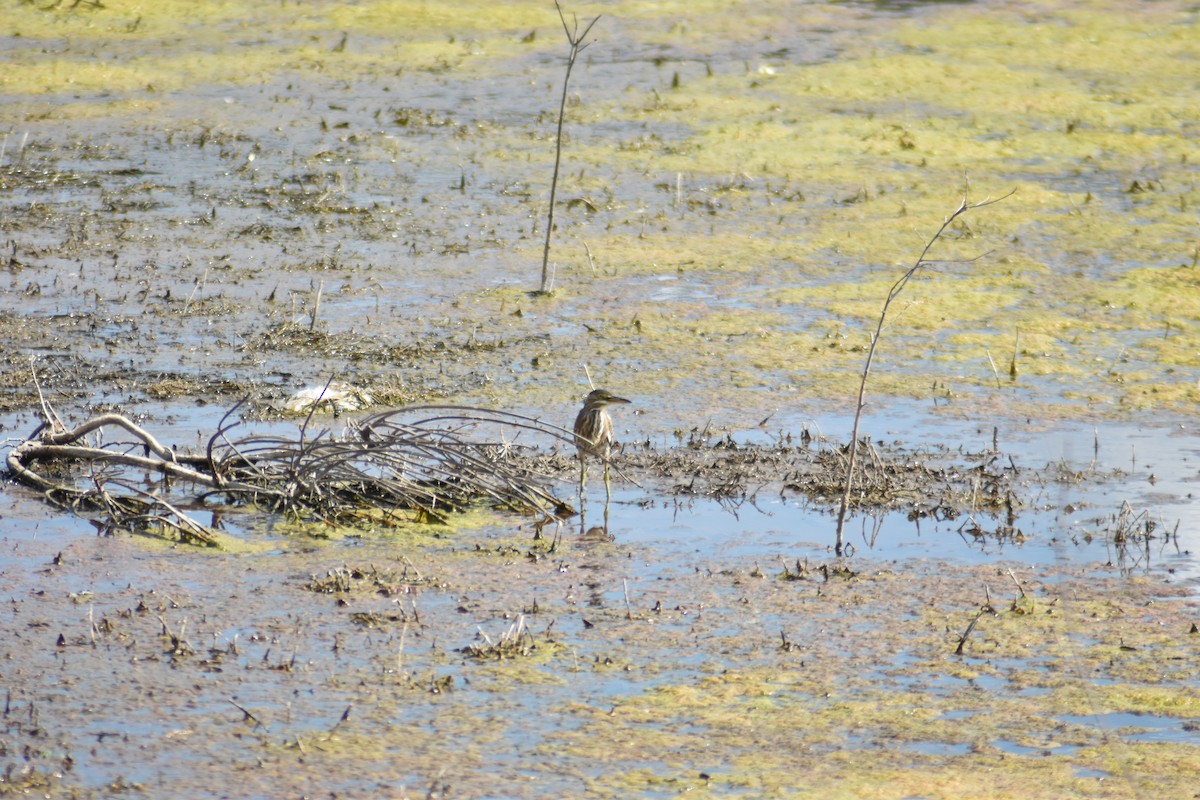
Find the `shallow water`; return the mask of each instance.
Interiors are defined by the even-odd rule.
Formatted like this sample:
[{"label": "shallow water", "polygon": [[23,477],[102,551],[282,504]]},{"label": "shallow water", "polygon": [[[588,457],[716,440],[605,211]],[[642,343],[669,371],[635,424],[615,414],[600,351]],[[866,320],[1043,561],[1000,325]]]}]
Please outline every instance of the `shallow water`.
[{"label": "shallow water", "polygon": [[[957,200],[966,175],[978,200],[1019,187],[1015,197],[972,214],[937,256],[984,260],[940,263],[887,327],[862,434],[968,463],[989,451],[1029,478],[1010,530],[983,514],[914,522],[898,511],[851,518],[851,580],[819,578],[819,566],[833,567],[834,502],[761,488],[734,502],[617,481],[608,542],[579,538],[568,525],[557,551],[534,543],[525,520],[501,518],[448,530],[333,532],[259,515],[226,514],[224,528],[246,551],[214,552],[96,530],[17,486],[0,487],[0,678],[6,691],[0,783],[58,796],[612,796],[997,796],[993,775],[1010,775],[1011,797],[1132,796],[1188,785],[1196,763],[1195,599],[1200,545],[1195,286],[1193,75],[1196,10],[1171,2],[1132,10],[1119,4],[748,4],[678,9],[611,3],[572,80],[554,251],[555,295],[535,300],[563,52],[558,21],[541,6],[483,4],[436,25],[425,3],[186,9],[163,3],[148,9],[11,6],[0,26],[0,104],[11,121],[0,160],[4,435],[19,438],[35,427],[40,394],[70,421],[116,407],[179,447],[201,446],[236,400],[251,396],[244,432],[294,430],[297,422],[263,421],[295,391],[338,375],[394,405],[440,399],[505,408],[568,422],[590,378],[636,400],[617,412],[620,439],[666,451],[700,430],[758,445],[809,430],[825,448],[848,439],[851,397],[881,297]],[[534,650],[505,659],[472,659],[467,649],[500,640],[524,619]],[[310,585],[343,568],[361,572],[350,591],[324,595]],[[985,601],[995,607],[955,657],[957,640]],[[1114,532],[1127,502],[1129,530],[1154,532],[1118,546]],[[386,30],[380,19],[414,20],[412,30]],[[589,517],[603,500],[593,479]]]},{"label": "shallow water", "polygon": [[[699,691],[706,683],[769,670],[774,704],[801,703],[807,715],[839,715],[839,705],[920,695],[918,708],[973,709],[1003,721],[1014,698],[1049,700],[1062,690],[1029,685],[1047,670],[1043,655],[981,655],[966,661],[982,673],[964,677],[935,653],[953,648],[917,639],[898,649],[883,640],[879,614],[919,621],[936,599],[954,592],[964,613],[986,585],[997,598],[1011,594],[1010,572],[1044,603],[1085,603],[1080,583],[1147,578],[1163,609],[1177,607],[1177,590],[1198,585],[1183,523],[1177,547],[1155,540],[1143,551],[1114,548],[1103,521],[1121,500],[1141,501],[1148,471],[1192,464],[1194,440],[1175,430],[1110,430],[1093,466],[1090,431],[1057,427],[1054,436],[1009,437],[1004,455],[1021,464],[1062,463],[1072,473],[1097,476],[1052,487],[1016,520],[1024,541],[978,539],[960,532],[961,520],[915,525],[897,513],[852,521],[849,540],[866,581],[840,587],[811,578],[790,585],[772,575],[831,562],[833,519],[828,507],[765,495],[735,505],[618,484],[607,543],[566,533],[558,552],[530,558],[530,535],[520,520],[399,539],[382,531],[328,541],[236,514],[225,515],[225,533],[264,546],[245,553],[218,553],[123,535],[97,537],[85,521],[43,508],[23,489],[9,487],[1,592],[11,600],[6,626],[14,644],[3,668],[10,691],[9,737],[42,741],[38,764],[59,766],[63,784],[103,793],[117,785],[137,796],[153,796],[166,786],[230,796],[267,796],[314,782],[347,794],[428,791],[444,780],[469,797],[552,796],[610,783],[617,771],[643,771],[689,782],[738,758],[719,744],[711,762],[621,749],[599,756],[581,743],[603,736],[606,715],[646,715],[627,736],[720,739],[724,724],[697,710],[638,710],[662,692]],[[1092,695],[1080,711],[1041,723],[1003,723],[964,741],[954,727],[906,732],[884,722],[844,723],[832,733],[839,749],[904,751],[924,770],[974,762],[982,742],[1011,758],[1063,758],[1080,776],[1115,778],[1093,749],[1194,745],[1194,732],[1179,716],[1106,712],[1103,698]],[[542,653],[526,659],[475,662],[461,654],[467,645],[501,640],[519,619],[529,626]],[[306,591],[307,582],[346,565],[401,570],[403,575],[334,596]],[[162,438],[215,424],[216,410],[165,406],[150,429]],[[1187,511],[1183,480],[1153,486],[1155,514]],[[963,429],[964,450],[990,447],[990,433]],[[838,676],[815,697],[806,683],[829,666]],[[973,588],[950,589],[956,569],[978,568]],[[779,652],[780,635],[801,642],[799,658]],[[938,586],[913,605],[894,592]],[[1084,697],[1103,691],[1101,681],[1080,675]],[[371,627],[352,623],[350,613],[376,615]],[[1140,643],[1143,630],[1132,624],[1121,640]],[[803,746],[818,754],[834,745],[820,739]],[[593,488],[589,507],[595,515],[603,493]],[[843,609],[830,616],[824,592]],[[741,434],[747,441],[769,437],[756,431]]]}]

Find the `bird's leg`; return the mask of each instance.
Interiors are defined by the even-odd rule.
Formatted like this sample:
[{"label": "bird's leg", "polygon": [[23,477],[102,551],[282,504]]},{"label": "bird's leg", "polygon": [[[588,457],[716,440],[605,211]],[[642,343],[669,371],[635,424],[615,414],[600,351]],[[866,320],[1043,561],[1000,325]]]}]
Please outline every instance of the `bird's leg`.
[{"label": "bird's leg", "polygon": [[606,499],[603,512],[603,529],[607,535],[609,528],[609,516],[611,497],[611,492],[607,490],[608,484],[606,480]]},{"label": "bird's leg", "polygon": [[585,529],[585,506],[586,502],[585,497],[587,467],[586,456],[580,455],[579,507],[581,534]]},{"label": "bird's leg", "polygon": [[609,508],[611,501],[611,490],[610,467],[609,459],[606,454],[604,462],[604,480],[606,493],[606,497],[604,509],[604,527],[606,533],[608,529],[608,524]]}]

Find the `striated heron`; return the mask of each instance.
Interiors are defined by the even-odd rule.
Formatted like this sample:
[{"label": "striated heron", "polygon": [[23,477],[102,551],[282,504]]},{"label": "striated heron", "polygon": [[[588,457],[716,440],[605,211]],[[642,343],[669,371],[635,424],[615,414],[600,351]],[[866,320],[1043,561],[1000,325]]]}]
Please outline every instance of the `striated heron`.
[{"label": "striated heron", "polygon": [[580,502],[582,511],[584,489],[586,482],[586,459],[589,454],[603,460],[606,491],[606,497],[611,500],[609,465],[614,428],[613,421],[607,410],[608,406],[616,404],[626,404],[632,401],[616,396],[604,389],[595,389],[588,394],[574,424],[574,431],[581,471],[580,484]]}]

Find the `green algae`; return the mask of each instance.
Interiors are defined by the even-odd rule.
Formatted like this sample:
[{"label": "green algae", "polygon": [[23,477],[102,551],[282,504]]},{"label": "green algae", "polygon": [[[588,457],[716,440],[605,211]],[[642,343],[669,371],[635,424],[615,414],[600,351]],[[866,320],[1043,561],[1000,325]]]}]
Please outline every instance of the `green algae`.
[{"label": "green algae", "polygon": [[[984,252],[1003,235],[1026,246],[1003,246],[1003,259],[1033,265],[1040,281],[995,281],[992,293],[981,293],[972,281],[930,281],[924,297],[936,314],[901,320],[889,333],[913,323],[937,331],[984,322],[1004,333],[950,334],[938,359],[960,363],[1008,348],[1016,331],[1028,332],[1035,342],[1045,331],[1063,343],[1024,363],[1032,375],[1056,377],[1071,387],[1098,377],[1085,364],[1119,354],[1130,330],[1163,325],[1164,303],[1144,305],[1144,315],[1130,316],[1121,301],[1110,317],[1080,316],[1079,307],[1112,307],[1103,299],[1123,297],[1126,278],[1101,278],[1084,257],[1135,264],[1155,255],[1147,243],[1175,242],[1175,260],[1188,260],[1190,215],[1184,213],[1195,194],[1182,107],[1186,93],[1164,90],[1156,69],[1113,72],[1110,46],[1126,52],[1142,46],[1194,60],[1189,16],[1169,13],[1130,29],[1114,20],[1125,12],[1073,14],[1036,27],[1040,34],[1026,39],[996,33],[1016,23],[1010,16],[957,9],[944,15],[939,26],[900,25],[894,51],[847,58],[828,64],[783,66],[769,75],[727,75],[688,84],[685,100],[676,95],[653,110],[655,118],[687,117],[692,133],[677,156],[659,147],[645,163],[665,173],[718,175],[741,169],[763,181],[784,176],[813,198],[812,184],[825,189],[824,203],[808,201],[780,209],[774,224],[800,212],[812,234],[760,222],[763,237],[775,241],[794,236],[796,251],[833,247],[847,263],[859,265],[904,257],[895,244],[908,240],[911,253],[920,249],[919,221],[944,215],[946,198],[930,189],[960,183],[963,175],[992,189],[1016,188],[1015,196],[974,216],[967,247],[934,254],[950,260]],[[768,291],[785,302],[803,298],[808,309],[868,322],[890,282],[886,276],[869,283],[855,270],[853,284],[829,283]],[[1139,406],[1147,393],[1160,395],[1164,404],[1181,399],[1172,380],[1152,390],[1153,370],[1133,376],[1138,389],[1099,384],[1100,392],[1123,394],[1121,403]],[[1109,177],[1108,194],[1053,191],[1045,181],[1075,171]],[[1063,281],[1062,268],[1047,268],[1041,248],[1052,222],[1054,248],[1082,266],[1076,281]],[[1122,193],[1145,192],[1145,159],[1174,191],[1151,190],[1160,207],[1118,201]],[[1045,65],[1040,48],[1063,40],[1078,45],[1071,69]],[[692,252],[673,244],[676,262],[702,260],[698,245]],[[1125,85],[1132,102],[1117,104],[1110,99],[1114,82]],[[728,240],[718,230],[704,240],[704,253]],[[909,346],[891,357],[912,365],[919,351]],[[783,276],[778,257],[757,268],[768,275]],[[1196,342],[1181,331],[1177,343],[1183,353]],[[736,236],[755,236],[751,220]],[[1196,318],[1184,304],[1181,323]],[[608,246],[601,239],[592,248],[603,254]],[[1005,174],[1013,176],[1007,185],[993,182]]]},{"label": "green algae", "polygon": [[[82,156],[61,142],[110,137],[136,153],[142,130],[166,119],[172,133],[149,144],[188,157],[205,148],[260,149],[286,166],[189,190],[213,218],[290,208],[286,227],[264,222],[261,237],[295,248],[221,267],[227,293],[251,287],[225,315],[243,371],[264,371],[294,353],[316,372],[351,368],[390,397],[450,396],[534,408],[569,420],[588,380],[645,399],[618,413],[619,424],[662,436],[674,426],[752,424],[779,407],[847,407],[884,295],[960,197],[1014,196],[967,216],[931,254],[940,261],[907,289],[886,328],[870,389],[885,401],[910,397],[996,418],[1193,409],[1198,396],[1193,164],[1196,15],[1176,5],[1003,8],[939,4],[936,18],[867,25],[846,7],[808,8],[799,27],[829,25],[836,52],[812,61],[790,54],[730,59],[717,44],[782,36],[777,8],[758,4],[734,15],[716,3],[606,5],[594,56],[619,35],[642,47],[675,46],[664,68],[647,57],[601,85],[602,58],[578,79],[568,116],[566,205],[555,244],[557,292],[530,299],[551,140],[535,119],[555,79],[559,20],[539,4],[181,5],[48,12],[28,3],[7,4],[3,35],[21,34],[0,83],[13,127],[0,180],[30,192],[13,144],[27,125],[33,135],[27,159]],[[119,626],[93,644],[80,624],[61,653],[21,647],[15,704],[61,732],[61,753],[90,751],[121,765],[144,757],[111,738],[70,738],[94,713],[64,713],[62,691],[30,676],[64,674],[95,704],[128,685],[110,680],[115,662],[134,679],[122,713],[146,724],[141,688],[179,696],[196,723],[174,727],[154,746],[199,759],[208,773],[170,779],[178,793],[302,793],[314,785],[357,794],[507,796],[1043,797],[1189,793],[1200,756],[1187,739],[1148,743],[1054,716],[1124,712],[1180,721],[1197,715],[1195,604],[1160,587],[1096,572],[1032,586],[1016,614],[1009,578],[990,570],[907,564],[844,582],[756,579],[742,562],[633,581],[633,610],[616,600],[635,560],[655,563],[657,555],[569,543],[554,552],[508,530],[477,544],[487,514],[440,533],[381,526],[326,545],[320,527],[282,525],[281,554],[252,541],[208,594],[177,590],[175,571],[214,572],[153,545],[138,555],[156,567],[88,600]],[[416,74],[445,84],[482,85],[516,70],[540,92],[502,98],[529,108],[527,122],[465,123],[458,112],[408,99],[400,89]],[[344,289],[325,298],[331,335],[292,341],[262,335],[281,313],[260,303],[288,275],[333,277]],[[245,632],[239,653],[166,661],[154,615],[134,610],[141,590],[172,595],[171,629],[191,618],[197,645]],[[416,268],[439,277],[477,269],[475,285],[451,284],[412,321],[385,302]],[[397,576],[325,598],[306,584],[345,562],[341,547]],[[537,649],[514,659],[468,659],[463,650],[509,629],[518,614],[531,616]],[[40,587],[10,609],[34,638],[59,601],[78,624],[79,604]],[[25,216],[11,229],[13,292],[36,293]],[[282,99],[243,113],[212,98],[264,80]],[[217,223],[212,240],[160,240],[165,252],[220,252],[239,237]],[[98,214],[83,258],[128,247],[126,226],[108,238]],[[995,609],[952,654],[990,585]],[[308,170],[330,180],[318,193],[274,194],[268,183],[316,185]],[[464,188],[439,192],[409,176],[427,169]],[[369,255],[327,250],[332,242],[396,245]],[[7,732],[54,750],[11,715]],[[406,347],[431,331],[452,347]],[[59,119],[108,126],[59,134]],[[114,543],[84,542],[101,564]],[[168,323],[222,321],[198,310]],[[456,228],[467,220],[484,231],[468,242]],[[328,101],[302,114],[305,93]],[[230,696],[265,722],[242,719]],[[427,580],[405,580],[406,558]]]},{"label": "green algae", "polygon": [[[258,82],[272,73],[318,71],[333,67],[354,73],[461,67],[464,60],[490,49],[493,56],[512,52],[522,45],[512,33],[544,22],[544,15],[532,6],[503,7],[480,3],[441,7],[422,2],[379,2],[364,6],[325,5],[323,9],[305,11],[274,5],[249,8],[233,4],[200,4],[183,0],[130,9],[122,6],[45,9],[21,2],[8,3],[5,33],[16,40],[65,37],[65,45],[55,49],[64,55],[51,59],[40,53],[18,53],[17,62],[33,69],[5,71],[0,86],[8,91],[38,93],[90,91],[121,92],[149,88],[168,92],[200,83]],[[89,56],[92,49],[117,44],[147,46],[148,52],[135,52],[116,64]],[[402,36],[404,46],[380,39],[383,30]],[[285,47],[270,40],[281,37],[294,39]],[[458,35],[445,34],[451,27]]]},{"label": "green algae", "polygon": [[[363,540],[342,553],[309,547],[235,556],[134,549],[119,583],[97,586],[85,603],[58,591],[23,593],[15,618],[50,619],[56,605],[75,623],[65,646],[27,647],[18,654],[21,667],[56,658],[82,692],[109,679],[100,666],[120,652],[134,697],[153,682],[155,708],[135,704],[124,712],[135,726],[182,704],[189,710],[153,747],[152,758],[178,753],[222,769],[172,773],[174,788],[273,793],[318,782],[345,792],[451,785],[460,796],[624,796],[658,793],[704,796],[895,797],[896,787],[928,797],[1050,797],[1081,793],[1117,797],[1155,781],[1167,793],[1187,787],[1200,753],[1183,735],[1158,743],[1139,742],[1136,718],[1184,725],[1198,713],[1196,607],[1187,587],[1091,567],[1067,567],[1042,574],[1021,567],[855,561],[853,576],[826,580],[817,567],[772,579],[744,559],[711,559],[708,569],[630,568],[655,554],[616,544],[595,549],[583,540],[564,540],[552,558],[532,559],[508,546],[502,552],[460,540],[407,544]],[[482,634],[497,639],[523,615],[533,649],[521,656],[481,659],[468,653]],[[55,571],[70,582],[130,539],[81,541]],[[22,740],[25,704],[37,700],[45,725],[58,726],[64,711],[47,712],[36,681],[14,690],[6,735]],[[131,733],[128,740],[88,741],[91,758],[107,764],[141,740]],[[109,713],[107,697],[120,704],[124,683],[92,698],[86,714]],[[955,656],[956,644],[985,598],[991,605]],[[1110,713],[1128,716],[1119,731],[1091,722]],[[197,591],[197,581],[214,580],[242,584],[213,592]],[[179,641],[168,664],[161,654],[166,627]],[[100,620],[89,643],[81,607]],[[78,736],[62,733],[62,752],[76,753]],[[362,615],[404,618],[366,626]],[[45,786],[38,773],[28,773],[28,786]],[[69,769],[62,791],[77,788]],[[1097,769],[1107,780],[1079,777]]]},{"label": "green algae", "polygon": [[[889,798],[899,785],[925,797],[1053,796],[1082,790],[1079,768],[1096,768],[1106,735],[1085,724],[1056,722],[1053,715],[1114,713],[1192,716],[1198,699],[1190,684],[1196,642],[1187,640],[1178,620],[1159,619],[1175,628],[1163,641],[1145,624],[1148,608],[1121,610],[1112,599],[1088,599],[1089,592],[1075,584],[1064,606],[1059,585],[1047,597],[1023,595],[1022,612],[1000,611],[972,633],[965,660],[949,657],[952,641],[937,642],[938,623],[911,625],[895,607],[885,630],[872,625],[895,581],[875,577],[846,596],[858,610],[857,619],[871,625],[871,640],[854,638],[826,656],[814,639],[776,666],[724,668],[692,684],[666,684],[616,702],[611,709],[573,706],[570,711],[591,719],[584,735],[568,735],[567,751],[600,760],[616,745],[652,754],[657,766],[630,773],[608,773],[593,779],[588,788],[599,796],[618,796],[674,784],[693,793],[719,789],[721,796],[749,796],[762,791],[789,797],[848,796]],[[1140,675],[1134,684],[1093,680],[1132,674],[1113,648],[1090,650],[1073,641],[1081,629],[1094,628],[1100,613],[1108,622],[1106,636],[1138,633],[1119,654],[1179,665],[1183,670],[1171,676]],[[1121,785],[1109,797],[1152,779],[1123,746],[1104,758]],[[863,649],[894,653],[944,653],[939,656],[864,673]],[[1008,692],[1001,684],[1036,675],[1059,675],[1057,684],[1039,683],[1048,692]],[[1200,756],[1194,745],[1165,743],[1151,749],[1185,765]],[[978,778],[979,764],[1004,762],[1006,781],[1000,788]],[[962,746],[961,755],[933,755],[930,746]],[[1169,770],[1164,780],[1182,788],[1186,773]],[[1006,742],[1039,752],[1016,756]],[[1046,671],[1023,666],[1047,657]],[[975,684],[986,674],[993,688],[982,691]],[[1083,759],[1071,753],[1080,746],[1088,752]],[[886,641],[899,634],[906,645]],[[1071,664],[1060,672],[1048,664]],[[820,612],[808,603],[805,615]]]},{"label": "green algae", "polygon": [[[782,388],[812,402],[852,393],[859,362],[819,343],[834,330],[859,351],[888,286],[912,260],[967,185],[972,200],[1017,190],[1011,198],[967,216],[931,254],[944,263],[903,300],[912,307],[890,324],[876,392],[912,397],[940,397],[929,388],[946,382],[954,402],[994,402],[996,377],[988,362],[1013,361],[1028,407],[1079,400],[1109,413],[1190,408],[1198,321],[1185,280],[1164,273],[1195,261],[1192,213],[1197,201],[1190,147],[1188,65],[1196,60],[1193,14],[1165,5],[1131,23],[1123,6],[1094,3],[1084,10],[941,7],[937,27],[907,19],[864,37],[864,21],[847,8],[809,9],[794,25],[828,25],[836,57],[806,61],[775,53],[756,62],[655,67],[663,83],[599,84],[584,72],[569,111],[565,197],[554,247],[558,299],[519,303],[524,311],[552,310],[582,329],[615,331],[633,323],[654,333],[598,345],[594,337],[560,334],[546,347],[522,348],[516,360],[537,363],[538,384],[574,385],[585,363],[632,387],[649,387],[636,364],[667,363],[719,408],[746,406],[737,393]],[[174,99],[195,91],[219,97],[223,86],[267,79],[282,103],[299,87],[328,75],[383,86],[393,97],[408,74],[436,75],[439,81],[481,81],[557,51],[557,21],[532,4],[431,6],[422,2],[308,9],[160,4],[153,9],[89,8],[46,10],[17,2],[7,23],[20,66],[0,78],[12,109],[84,119],[191,114]],[[773,11],[757,5],[734,22],[716,6],[690,9],[685,19],[620,3],[605,10],[594,53],[611,37],[636,36],[684,55],[724,34],[748,42]],[[536,204],[548,142],[531,113],[528,125],[481,120],[468,126],[443,111],[439,129],[468,144],[480,170],[494,168]],[[405,141],[355,126],[338,146],[353,158],[426,158]],[[492,222],[490,264],[514,276],[536,260],[536,251]],[[729,330],[730,303],[764,311],[743,342],[696,345],[696,331]],[[647,283],[704,288],[715,301],[701,307],[670,296],[645,306]],[[487,395],[502,402],[532,390],[520,377],[509,386],[492,385]],[[110,60],[90,56],[119,42],[153,45]],[[753,365],[706,379],[707,365],[726,358]],[[485,302],[469,324],[496,329]],[[211,126],[214,138],[247,127],[232,121]],[[532,387],[538,397],[561,403],[569,394]],[[1114,377],[1106,367],[1122,358],[1134,365]],[[478,354],[481,373],[501,365]],[[460,310],[477,301],[465,293],[453,304]],[[544,334],[531,319],[514,328]],[[363,270],[348,263],[347,286]],[[68,36],[45,52],[34,45]]]}]

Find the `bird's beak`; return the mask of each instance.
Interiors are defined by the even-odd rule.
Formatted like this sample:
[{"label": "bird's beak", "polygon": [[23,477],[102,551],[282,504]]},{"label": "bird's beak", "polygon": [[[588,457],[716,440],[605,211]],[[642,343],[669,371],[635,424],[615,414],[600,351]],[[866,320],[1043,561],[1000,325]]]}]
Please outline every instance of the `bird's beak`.
[{"label": "bird's beak", "polygon": [[629,404],[632,402],[627,399],[613,396],[609,400],[610,403],[621,404]]}]

